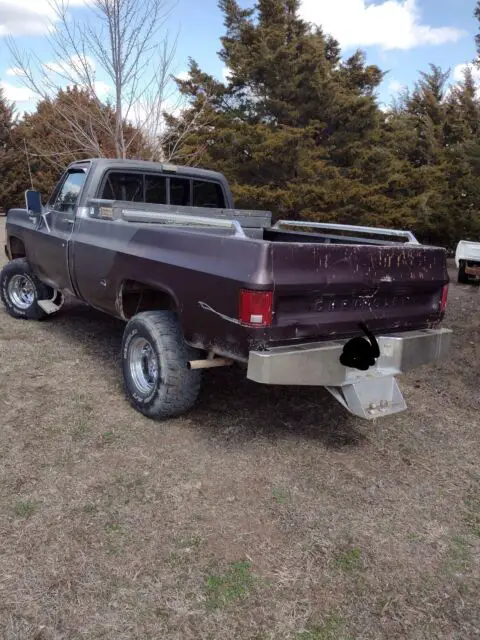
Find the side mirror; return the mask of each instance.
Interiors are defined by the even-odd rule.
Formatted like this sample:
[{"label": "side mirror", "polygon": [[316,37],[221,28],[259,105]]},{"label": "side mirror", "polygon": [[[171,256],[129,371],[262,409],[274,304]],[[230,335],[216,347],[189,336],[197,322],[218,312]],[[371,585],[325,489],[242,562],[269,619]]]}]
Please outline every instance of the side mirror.
[{"label": "side mirror", "polygon": [[41,200],[41,196],[40,192],[32,190],[26,190],[25,193],[26,208],[28,212],[33,214],[40,215],[43,211]]}]

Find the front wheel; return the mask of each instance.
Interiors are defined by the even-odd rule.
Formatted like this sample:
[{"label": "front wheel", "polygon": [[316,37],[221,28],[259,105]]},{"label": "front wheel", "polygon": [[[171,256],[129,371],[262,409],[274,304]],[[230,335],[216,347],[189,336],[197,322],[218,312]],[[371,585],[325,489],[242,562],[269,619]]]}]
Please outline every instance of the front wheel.
[{"label": "front wheel", "polygon": [[187,363],[196,357],[195,350],[186,345],[176,314],[168,311],[149,311],[137,315],[128,322],[124,333],[122,345],[122,363],[125,388],[130,401],[137,410],[150,418],[163,419],[181,415],[193,407],[200,393],[201,372],[188,370]]},{"label": "front wheel", "polygon": [[31,270],[27,260],[24,258],[19,258],[7,263],[0,272],[0,297],[7,311],[12,317],[17,318],[41,320],[46,316],[45,311],[38,305],[38,300],[48,299],[52,296],[48,287],[38,280]]}]

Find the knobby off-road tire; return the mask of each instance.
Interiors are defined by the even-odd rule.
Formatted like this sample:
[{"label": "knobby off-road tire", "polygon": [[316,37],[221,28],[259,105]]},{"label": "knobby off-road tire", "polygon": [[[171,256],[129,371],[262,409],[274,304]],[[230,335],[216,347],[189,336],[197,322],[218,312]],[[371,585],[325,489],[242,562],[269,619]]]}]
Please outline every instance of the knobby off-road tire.
[{"label": "knobby off-road tire", "polygon": [[138,411],[151,418],[164,419],[181,415],[193,407],[200,393],[201,372],[188,370],[187,362],[198,357],[198,351],[188,346],[184,339],[178,319],[175,313],[168,311],[148,311],[135,316],[127,323],[122,342],[122,364],[125,388],[130,402]]},{"label": "knobby off-road tire", "polygon": [[0,297],[8,313],[14,318],[25,319],[41,320],[47,315],[38,304],[38,300],[50,299],[52,293],[49,287],[38,280],[31,270],[27,260],[24,258],[18,258],[6,264],[0,272]]}]

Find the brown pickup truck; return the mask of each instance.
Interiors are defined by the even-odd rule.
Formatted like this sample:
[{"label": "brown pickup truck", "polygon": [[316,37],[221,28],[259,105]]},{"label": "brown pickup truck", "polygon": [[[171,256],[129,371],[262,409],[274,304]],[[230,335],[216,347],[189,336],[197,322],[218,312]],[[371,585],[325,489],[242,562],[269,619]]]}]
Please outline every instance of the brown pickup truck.
[{"label": "brown pickup truck", "polygon": [[16,318],[41,319],[60,310],[66,293],[127,322],[122,347],[123,372],[127,394],[135,407],[150,418],[166,418],[190,409],[199,395],[202,369],[240,363],[249,379],[265,384],[325,386],[351,413],[369,419],[397,412],[407,408],[394,377],[415,367],[440,360],[448,351],[452,332],[438,327],[445,313],[448,285],[445,250],[420,245],[410,232],[304,222],[281,221],[272,226],[270,212],[236,210],[227,182],[221,173],[138,161],[92,159],[71,164],[44,207],[37,191],[26,191],[26,208],[8,211],[6,252],[10,261],[0,273],[0,295],[8,313]]}]

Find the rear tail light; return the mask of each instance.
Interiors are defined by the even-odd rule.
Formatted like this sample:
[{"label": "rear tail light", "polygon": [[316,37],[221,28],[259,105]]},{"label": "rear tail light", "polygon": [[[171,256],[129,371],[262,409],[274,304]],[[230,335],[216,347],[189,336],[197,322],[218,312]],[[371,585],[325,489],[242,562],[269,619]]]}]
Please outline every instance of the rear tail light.
[{"label": "rear tail light", "polygon": [[269,291],[265,292],[261,291],[241,290],[239,302],[239,319],[242,325],[261,328],[271,326],[272,322],[273,292]]},{"label": "rear tail light", "polygon": [[448,296],[449,285],[448,284],[443,287],[442,292],[440,304],[440,310],[443,314],[446,311]]}]

